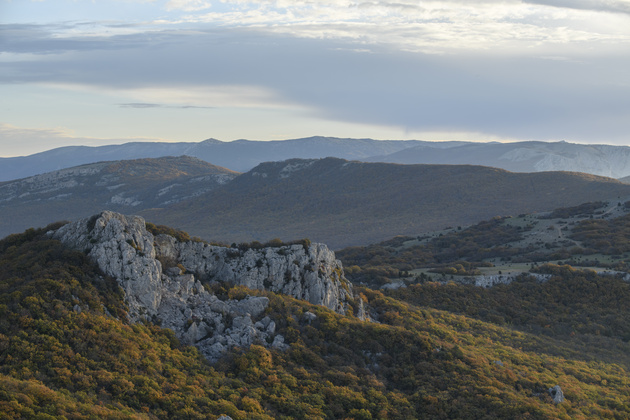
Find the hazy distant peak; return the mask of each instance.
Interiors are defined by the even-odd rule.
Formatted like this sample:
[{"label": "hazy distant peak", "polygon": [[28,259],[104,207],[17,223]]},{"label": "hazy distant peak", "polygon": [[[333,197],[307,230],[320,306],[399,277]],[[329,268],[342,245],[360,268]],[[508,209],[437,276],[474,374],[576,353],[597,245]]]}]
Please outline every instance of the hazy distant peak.
[{"label": "hazy distant peak", "polygon": [[205,140],[199,143],[202,144],[220,144],[225,143],[217,139],[213,138],[210,138]]},{"label": "hazy distant peak", "polygon": [[585,145],[562,142],[550,142],[534,141],[506,143],[490,142],[391,140],[356,139],[316,136],[298,139],[265,141],[240,140],[225,142],[212,138],[199,142],[177,143],[139,142],[96,147],[74,146],[55,149],[30,156],[0,159],[0,182],[100,161],[110,161],[188,155],[235,171],[246,172],[265,161],[282,161],[295,158],[304,159],[320,159],[332,156],[342,159],[405,164],[467,164],[501,168],[513,172],[568,171],[589,173],[616,178],[630,175],[630,146]]}]

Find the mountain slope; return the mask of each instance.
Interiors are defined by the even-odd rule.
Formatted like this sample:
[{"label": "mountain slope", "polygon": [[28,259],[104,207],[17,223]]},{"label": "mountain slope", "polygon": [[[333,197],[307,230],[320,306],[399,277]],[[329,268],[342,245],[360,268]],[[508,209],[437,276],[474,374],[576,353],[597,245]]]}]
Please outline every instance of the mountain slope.
[{"label": "mountain slope", "polygon": [[[232,349],[221,361],[210,367],[193,347],[182,346],[170,331],[149,323],[128,324],[123,297],[114,280],[105,276],[81,251],[71,251],[43,233],[54,226],[38,231],[32,230],[0,240],[0,378],[0,416],[6,418],[174,418],[215,419],[224,413],[234,419],[340,419],[476,418],[523,419],[625,418],[629,417],[627,369],[619,364],[582,360],[580,353],[557,344],[552,337],[539,337],[469,318],[389,298],[378,292],[363,288],[364,297],[378,323],[364,322],[306,302],[270,293],[218,285],[227,298],[242,300],[247,295],[263,295],[269,299],[268,315],[288,341],[287,350],[267,349],[260,345]],[[566,400],[554,403],[548,389],[560,386]],[[562,290],[551,289],[561,300]]]},{"label": "mountain slope", "polygon": [[516,172],[569,171],[582,172],[615,178],[619,178],[630,175],[630,148],[625,146],[595,145],[585,145],[562,142],[532,142],[494,143],[470,143],[459,145],[446,149],[441,149],[425,145],[419,145],[387,155],[371,157],[366,161],[411,164],[473,164],[500,168]]},{"label": "mountain slope", "polygon": [[552,172],[525,174],[478,166],[428,165],[405,165],[353,162],[332,158],[316,160],[294,160],[264,163],[237,178],[229,184],[198,197],[166,208],[142,211],[147,220],[179,227],[201,237],[222,241],[264,241],[272,238],[293,239],[306,236],[315,241],[327,243],[334,248],[383,240],[399,234],[418,234],[425,231],[441,229],[448,225],[466,225],[496,216],[544,211],[558,207],[613,197],[630,195],[630,187],[615,180],[578,173]]},{"label": "mountain slope", "polygon": [[227,182],[237,176],[236,172],[212,165],[198,159],[188,157],[166,158],[95,163],[39,175],[15,181],[0,183],[0,236],[21,231],[32,226],[40,226],[59,220],[68,220],[86,217],[105,209],[126,212],[147,208],[164,206],[202,194]]},{"label": "mountain slope", "polygon": [[[173,143],[130,143],[95,147],[77,146],[59,148],[28,156],[11,158],[0,158],[0,181],[22,178],[38,174],[105,160],[123,160],[188,155],[224,167],[237,171],[247,171],[262,162],[281,160],[292,158],[319,158],[331,156],[349,159],[363,159],[370,156],[390,154],[409,147],[428,142],[408,141],[380,141],[369,139],[344,139],[328,137],[312,137],[300,139],[277,141],[257,141],[239,140],[231,142],[223,142],[212,139],[196,143],[191,142]],[[435,147],[447,147],[461,143],[455,142],[435,143]]]}]

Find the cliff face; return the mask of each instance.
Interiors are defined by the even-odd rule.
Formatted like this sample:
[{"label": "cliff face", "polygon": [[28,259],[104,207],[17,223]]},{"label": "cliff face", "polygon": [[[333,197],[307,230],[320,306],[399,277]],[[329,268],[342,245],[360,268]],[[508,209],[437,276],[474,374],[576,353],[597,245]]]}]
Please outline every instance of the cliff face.
[{"label": "cliff face", "polygon": [[252,289],[262,289],[285,294],[316,304],[325,306],[340,313],[344,313],[344,303],[351,286],[343,277],[343,271],[340,261],[336,259],[334,253],[323,244],[293,245],[242,250],[208,245],[200,242],[178,242],[170,235],[158,235],[155,239],[157,256],[178,262],[189,272],[197,273],[203,280],[214,282],[229,282],[236,285],[242,285]]},{"label": "cliff face", "polygon": [[[281,348],[285,346],[283,337],[275,334],[275,323],[264,314],[269,299],[263,297],[248,297],[240,301],[230,300],[222,301],[205,289],[200,280],[211,282],[224,282],[282,293],[344,313],[346,301],[350,296],[352,286],[344,279],[341,264],[327,247],[321,244],[293,245],[269,248],[241,250],[210,245],[199,242],[180,242],[168,235],[155,236],[147,231],[144,219],[106,211],[91,218],[68,224],[51,233],[52,237],[73,248],[85,251],[105,273],[115,278],[124,290],[131,320],[135,321],[146,318],[159,322],[165,327],[172,329],[181,340],[188,344],[194,344],[211,360],[215,360],[231,346],[246,346],[257,341]],[[160,260],[168,262],[168,267],[163,267]],[[178,265],[185,267],[184,274]]]}]

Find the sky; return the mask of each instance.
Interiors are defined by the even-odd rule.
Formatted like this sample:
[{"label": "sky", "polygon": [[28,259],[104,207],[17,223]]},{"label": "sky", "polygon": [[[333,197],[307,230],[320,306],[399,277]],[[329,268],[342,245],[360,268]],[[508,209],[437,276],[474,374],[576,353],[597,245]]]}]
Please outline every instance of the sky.
[{"label": "sky", "polygon": [[355,138],[483,141],[560,140],[578,143],[630,145],[630,0],[449,0],[443,1],[275,0],[0,0],[0,157],[26,155],[66,145],[96,145],[143,141],[261,140],[280,140],[318,135]]}]

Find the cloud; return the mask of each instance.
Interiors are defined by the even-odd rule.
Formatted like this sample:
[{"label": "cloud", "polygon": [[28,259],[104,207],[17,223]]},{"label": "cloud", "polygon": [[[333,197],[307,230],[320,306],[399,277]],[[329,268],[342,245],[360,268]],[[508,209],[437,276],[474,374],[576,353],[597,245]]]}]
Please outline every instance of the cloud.
[{"label": "cloud", "polygon": [[[418,2],[414,1],[346,1],[338,0],[316,1],[223,1],[209,13],[205,11],[211,2],[204,0],[171,0],[164,6],[169,10],[189,13],[143,23],[86,21],[59,23],[47,26],[25,25],[0,25],[0,49],[11,52],[27,51],[33,53],[47,54],[64,51],[131,48],[145,44],[154,45],[161,42],[173,42],[174,38],[210,28],[230,29],[247,28],[296,37],[347,41],[359,44],[363,48],[386,48],[405,51],[429,53],[457,53],[462,50],[503,50],[510,53],[530,54],[526,49],[546,47],[559,50],[568,45],[578,45],[588,52],[587,44],[606,44],[608,48],[627,49],[630,42],[630,22],[627,16],[630,6],[629,1],[565,0],[506,0]],[[614,18],[607,14],[584,15],[584,11],[618,11],[622,17]]]},{"label": "cloud", "polygon": [[[322,119],[400,127],[413,131],[472,131],[514,138],[555,138],[582,139],[594,137],[619,138],[628,130],[622,117],[630,115],[628,79],[622,69],[630,67],[630,57],[603,54],[602,49],[594,59],[565,47],[562,51],[565,60],[549,59],[559,57],[556,50],[535,49],[532,57],[492,52],[435,55],[398,51],[350,39],[297,38],[286,33],[271,33],[265,28],[203,29],[191,32],[167,31],[113,37],[105,43],[111,47],[45,57],[45,65],[36,61],[7,62],[0,70],[0,82],[34,83],[64,92],[116,97],[115,102],[125,108],[148,109],[194,107],[224,109],[290,109]],[[388,28],[374,28],[372,36],[387,35]],[[605,115],[618,115],[603,124]]]},{"label": "cloud", "polygon": [[[52,25],[0,25],[0,50],[11,54],[1,55],[0,83],[32,85],[90,98],[106,97],[112,109],[135,117],[164,109],[207,108],[245,112],[252,109],[294,112],[321,120],[400,127],[412,131],[449,131],[487,133],[506,138],[627,139],[627,122],[630,117],[630,84],[625,69],[630,68],[630,20],[621,7],[628,2],[577,1],[578,7],[567,8],[561,0],[401,2],[299,1],[247,1],[215,3],[210,13],[196,10],[148,23],[110,22],[59,23]],[[202,2],[178,2],[181,7],[201,6]],[[586,13],[587,7],[604,13]]]},{"label": "cloud", "polygon": [[40,141],[52,138],[56,138],[60,137],[65,138],[72,137],[73,131],[66,128],[59,127],[55,128],[45,128],[41,129],[31,128],[27,129],[9,124],[0,123],[0,135],[3,139],[7,139],[13,141],[23,138],[26,134],[30,138]]},{"label": "cloud", "polygon": [[202,0],[171,0],[164,6],[167,11],[178,10],[186,11],[187,12],[204,10],[212,7],[212,3],[208,1]]},{"label": "cloud", "polygon": [[118,105],[122,108],[136,108],[140,109],[153,108],[157,108],[162,107],[164,106],[159,104],[141,103],[124,103]]},{"label": "cloud", "polygon": [[[557,7],[562,0],[502,1],[442,1],[438,2],[384,1],[356,2],[330,0],[317,2],[253,1],[226,2],[239,5],[226,11],[216,11],[188,16],[189,21],[229,27],[240,27],[263,28],[277,33],[304,38],[343,40],[371,46],[384,46],[398,50],[429,53],[457,53],[462,50],[475,50],[502,49],[511,53],[523,53],[528,48],[538,48],[543,45],[558,48],[564,45],[591,42],[618,44],[619,49],[627,47],[630,40],[630,23],[627,19],[612,23],[609,15],[590,15],[586,18],[581,7],[565,8]],[[605,4],[592,5],[591,10],[625,10],[623,3]]]},{"label": "cloud", "polygon": [[64,127],[46,128],[27,128],[4,123],[0,123],[0,139],[2,139],[2,157],[10,157],[20,155],[25,155],[39,152],[44,150],[71,145],[96,146],[111,144],[117,144],[135,141],[166,141],[166,139],[142,137],[114,138],[98,138],[92,137],[76,136],[73,130]]},{"label": "cloud", "polygon": [[153,108],[161,108],[182,109],[214,109],[214,107],[202,106],[186,105],[176,106],[172,106],[160,104],[146,103],[122,103],[117,105],[122,108],[150,109]]},{"label": "cloud", "polygon": [[602,12],[623,13],[630,14],[630,2],[622,0],[614,1],[616,0],[522,0],[526,3],[545,5],[555,7],[582,10],[586,10]]}]

